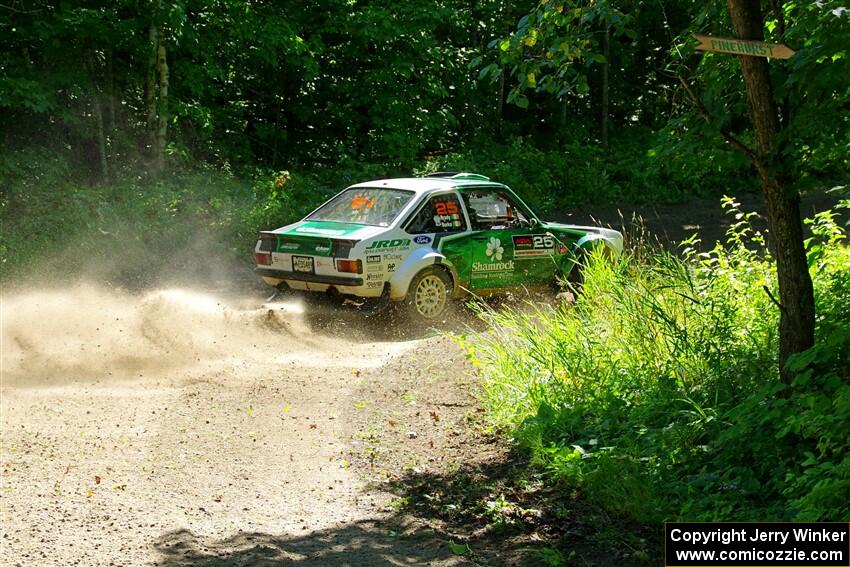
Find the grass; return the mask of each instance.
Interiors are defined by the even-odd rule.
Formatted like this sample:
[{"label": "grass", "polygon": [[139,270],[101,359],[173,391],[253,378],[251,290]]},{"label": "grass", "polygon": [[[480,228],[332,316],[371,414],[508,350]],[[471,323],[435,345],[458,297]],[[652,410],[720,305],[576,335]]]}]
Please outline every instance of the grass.
[{"label": "grass", "polygon": [[777,311],[763,287],[776,291],[775,271],[762,236],[749,226],[749,216],[728,199],[725,204],[735,219],[724,244],[707,253],[697,253],[692,242],[684,242],[681,257],[638,244],[614,262],[592,257],[588,264],[583,292],[574,306],[481,311],[491,330],[461,339],[484,371],[487,403],[497,425],[505,427],[530,456],[532,465],[555,484],[574,487],[611,515],[647,525],[663,520],[850,520],[850,455],[845,436],[850,427],[850,313],[850,252],[836,213],[825,212],[812,221],[815,236],[808,243],[818,311],[817,347],[791,360],[801,374],[791,386],[780,384],[776,367]]}]

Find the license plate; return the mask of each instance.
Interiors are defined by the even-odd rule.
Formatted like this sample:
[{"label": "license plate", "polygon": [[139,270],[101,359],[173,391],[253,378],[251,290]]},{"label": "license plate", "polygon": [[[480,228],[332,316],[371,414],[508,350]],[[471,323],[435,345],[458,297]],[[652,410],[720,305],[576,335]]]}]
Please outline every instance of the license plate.
[{"label": "license plate", "polygon": [[292,266],[294,272],[309,273],[314,273],[314,260],[312,257],[296,256],[292,256]]}]

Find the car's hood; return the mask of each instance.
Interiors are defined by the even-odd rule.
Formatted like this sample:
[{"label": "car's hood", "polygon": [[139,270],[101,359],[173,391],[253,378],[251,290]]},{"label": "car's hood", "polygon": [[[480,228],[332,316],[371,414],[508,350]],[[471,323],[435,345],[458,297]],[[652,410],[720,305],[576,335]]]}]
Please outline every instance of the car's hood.
[{"label": "car's hood", "polygon": [[386,230],[386,227],[326,221],[317,221],[305,220],[275,230],[271,232],[280,236],[315,237],[355,241],[359,241],[376,235]]},{"label": "car's hood", "polygon": [[577,236],[582,236],[588,233],[598,235],[608,241],[617,252],[622,252],[623,246],[623,237],[621,233],[613,229],[600,227],[563,224],[559,223],[545,222],[544,227],[551,232],[561,234],[569,234]]}]

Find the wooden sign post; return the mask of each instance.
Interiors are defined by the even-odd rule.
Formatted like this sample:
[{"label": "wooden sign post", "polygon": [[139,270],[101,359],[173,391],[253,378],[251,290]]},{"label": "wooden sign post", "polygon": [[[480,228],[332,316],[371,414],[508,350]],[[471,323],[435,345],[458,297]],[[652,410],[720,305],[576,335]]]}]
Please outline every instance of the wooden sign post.
[{"label": "wooden sign post", "polygon": [[758,57],[764,57],[776,59],[789,59],[796,52],[783,44],[779,44],[726,38],[713,37],[695,34],[694,37],[701,42],[696,46],[696,50],[717,52]]}]

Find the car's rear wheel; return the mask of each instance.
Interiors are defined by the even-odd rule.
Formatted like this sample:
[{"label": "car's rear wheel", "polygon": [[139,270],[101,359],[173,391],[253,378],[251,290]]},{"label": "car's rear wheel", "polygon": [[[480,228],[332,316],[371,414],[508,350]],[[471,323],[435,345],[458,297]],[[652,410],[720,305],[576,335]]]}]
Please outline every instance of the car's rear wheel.
[{"label": "car's rear wheel", "polygon": [[439,320],[446,312],[450,304],[450,298],[452,287],[451,279],[444,269],[429,267],[419,272],[413,279],[409,288],[406,301],[408,312],[420,320],[433,321]]}]

